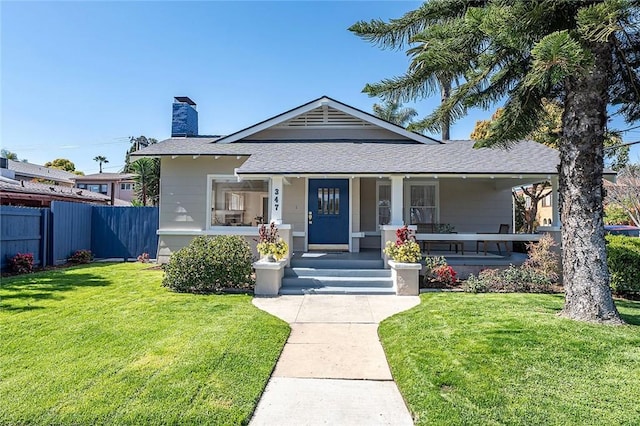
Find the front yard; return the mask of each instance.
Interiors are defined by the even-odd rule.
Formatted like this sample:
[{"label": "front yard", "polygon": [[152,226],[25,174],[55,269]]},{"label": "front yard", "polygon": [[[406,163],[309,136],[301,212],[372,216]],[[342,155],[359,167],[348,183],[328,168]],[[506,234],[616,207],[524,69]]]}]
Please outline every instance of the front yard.
[{"label": "front yard", "polygon": [[422,305],[386,320],[381,324],[379,332],[392,372],[417,424],[621,424],[640,425],[640,302],[617,301],[617,305],[625,320],[632,325],[619,327],[584,324],[556,317],[564,299],[557,295],[433,293],[422,295]]},{"label": "front yard", "polygon": [[289,325],[253,307],[250,296],[238,295],[205,296],[173,293],[160,286],[163,271],[145,270],[146,264],[93,264],[87,266],[2,279],[0,290],[0,424],[242,424],[248,421],[256,405],[289,333]]}]

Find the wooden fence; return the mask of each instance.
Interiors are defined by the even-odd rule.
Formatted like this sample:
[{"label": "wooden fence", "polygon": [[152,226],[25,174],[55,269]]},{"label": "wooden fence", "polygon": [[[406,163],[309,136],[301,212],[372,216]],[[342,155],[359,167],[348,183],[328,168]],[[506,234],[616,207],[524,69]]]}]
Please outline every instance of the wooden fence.
[{"label": "wooden fence", "polygon": [[33,253],[36,264],[40,266],[62,264],[77,250],[84,249],[91,250],[96,258],[113,258],[130,259],[147,252],[152,258],[156,256],[158,239],[156,233],[159,221],[158,207],[126,207],[96,206],[87,204],[53,201],[50,208],[32,208],[8,206],[0,206],[0,267],[5,270],[9,259],[19,253]]},{"label": "wooden fence", "polygon": [[4,269],[8,264],[8,259],[14,256],[18,253],[31,253],[34,257],[34,264],[44,266],[47,260],[48,247],[46,235],[48,234],[49,222],[49,209],[43,208],[17,207],[15,206],[0,206],[0,268]]}]

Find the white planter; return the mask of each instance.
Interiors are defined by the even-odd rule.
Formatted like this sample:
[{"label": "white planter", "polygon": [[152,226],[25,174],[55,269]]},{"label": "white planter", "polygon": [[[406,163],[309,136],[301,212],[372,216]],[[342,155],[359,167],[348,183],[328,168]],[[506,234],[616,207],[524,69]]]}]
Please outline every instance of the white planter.
[{"label": "white planter", "polygon": [[391,268],[394,286],[397,295],[402,295],[415,296],[419,295],[419,273],[423,265],[419,263],[399,263],[389,259],[388,263]]},{"label": "white planter", "polygon": [[277,296],[281,287],[282,279],[284,275],[284,269],[288,260],[282,260],[273,262],[259,261],[252,264],[256,272],[256,282],[254,291],[254,295],[259,296]]}]

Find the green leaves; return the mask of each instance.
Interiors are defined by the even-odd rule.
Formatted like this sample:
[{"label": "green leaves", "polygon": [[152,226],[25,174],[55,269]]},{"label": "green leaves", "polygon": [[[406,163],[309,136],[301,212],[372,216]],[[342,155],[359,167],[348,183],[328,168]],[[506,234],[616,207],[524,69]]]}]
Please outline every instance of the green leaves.
[{"label": "green leaves", "polygon": [[578,30],[582,37],[587,41],[602,42],[606,42],[610,40],[611,35],[623,29],[619,21],[628,16],[630,12],[630,3],[626,0],[607,0],[601,3],[598,3],[582,9],[577,13]]},{"label": "green leaves", "polygon": [[537,87],[542,90],[547,91],[551,90],[554,86],[562,82],[566,77],[583,73],[592,62],[593,58],[590,52],[582,48],[581,44],[572,38],[567,30],[564,30],[547,35],[532,48],[531,53],[533,59],[531,69],[524,81],[526,86]]}]

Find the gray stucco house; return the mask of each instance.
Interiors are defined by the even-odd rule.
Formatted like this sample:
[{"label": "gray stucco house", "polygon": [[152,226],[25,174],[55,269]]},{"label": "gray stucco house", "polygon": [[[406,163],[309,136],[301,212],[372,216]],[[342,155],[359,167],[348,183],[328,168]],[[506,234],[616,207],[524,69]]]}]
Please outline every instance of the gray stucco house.
[{"label": "gray stucco house", "polygon": [[[259,224],[274,221],[279,224],[280,233],[298,253],[316,250],[360,252],[369,249],[380,249],[398,227],[404,224],[449,224],[459,233],[457,237],[475,251],[477,235],[497,232],[500,224],[510,224],[513,230],[512,187],[548,179],[557,190],[558,152],[538,143],[525,141],[508,150],[494,149],[473,149],[473,141],[441,141],[412,132],[328,97],[324,96],[229,135],[208,137],[197,135],[197,105],[187,97],[175,98],[172,137],[132,155],[161,158],[160,216],[158,261],[166,262],[171,254],[198,235],[232,234],[245,236],[253,245]],[[558,229],[559,219],[555,209],[549,229]]]}]

